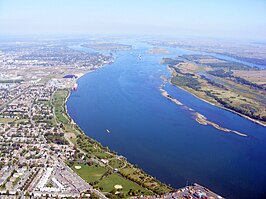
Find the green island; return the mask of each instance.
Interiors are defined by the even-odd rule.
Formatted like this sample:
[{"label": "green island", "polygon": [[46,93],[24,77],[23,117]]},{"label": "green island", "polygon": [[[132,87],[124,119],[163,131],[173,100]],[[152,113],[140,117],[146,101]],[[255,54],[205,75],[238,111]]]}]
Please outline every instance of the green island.
[{"label": "green island", "polygon": [[[173,85],[177,86],[214,105],[225,108],[262,125],[266,125],[266,113],[265,106],[266,86],[264,81],[266,77],[265,70],[250,67],[243,64],[219,59],[208,55],[184,55],[174,59],[170,58],[165,58],[162,60],[162,64],[167,64],[172,74],[170,81]],[[257,75],[259,72],[260,76]]]},{"label": "green island", "polygon": [[85,135],[79,127],[71,120],[66,111],[65,103],[70,91],[67,89],[58,89],[53,95],[51,104],[53,105],[54,109],[56,126],[64,133],[45,136],[49,142],[60,143],[64,144],[67,140],[70,145],[74,145],[77,150],[72,161],[67,161],[66,164],[82,178],[96,189],[97,189],[104,193],[108,198],[123,198],[133,196],[147,195],[164,194],[174,191],[173,188],[159,181],[155,178],[149,175],[135,165],[128,162],[125,157],[117,155],[117,153],[112,151],[107,147],[102,146],[100,143]]}]

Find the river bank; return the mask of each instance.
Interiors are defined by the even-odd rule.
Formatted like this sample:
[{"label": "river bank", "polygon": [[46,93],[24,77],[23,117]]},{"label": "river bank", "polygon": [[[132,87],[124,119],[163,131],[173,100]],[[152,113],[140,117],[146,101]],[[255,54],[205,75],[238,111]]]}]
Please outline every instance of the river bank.
[{"label": "river bank", "polygon": [[164,83],[160,86],[160,90],[162,95],[176,104],[183,107],[189,111],[190,111],[194,119],[200,124],[205,125],[209,125],[215,128],[224,132],[230,133],[228,132],[234,133],[240,136],[246,137],[248,135],[239,132],[237,131],[222,127],[216,123],[210,121],[204,116],[198,112],[189,107],[188,107],[176,99],[171,96],[163,87],[164,87],[165,83]]},{"label": "river bank", "polygon": [[[89,156],[92,156],[94,160],[101,167],[106,169],[106,173],[98,174],[103,176],[97,183],[89,181],[91,180],[86,178],[86,172],[78,172],[73,165],[80,165],[76,163],[68,163],[68,165],[84,179],[88,182],[93,184],[96,189],[98,188],[101,191],[99,188],[102,183],[101,182],[108,178],[112,179],[112,183],[121,184],[126,187],[131,184],[132,184],[132,189],[141,190],[140,192],[133,193],[137,195],[140,194],[144,195],[165,194],[174,191],[175,189],[161,182],[155,178],[150,175],[146,173],[139,167],[128,162],[125,157],[117,154],[118,152],[110,151],[108,147],[101,146],[102,144],[86,135],[85,133],[71,117],[68,112],[66,104],[68,99],[73,91],[69,88],[68,94],[64,102],[65,112],[61,114],[66,114],[70,121],[69,123],[75,134],[75,141],[68,139],[79,151]],[[91,150],[90,144],[88,148],[84,148],[84,144],[80,144],[87,139],[86,143],[92,143],[94,149],[96,145],[97,153],[93,152],[87,152]],[[112,162],[115,160],[122,163],[120,164],[124,166],[119,166],[113,167],[118,164],[113,165],[108,162]],[[107,187],[103,186],[102,189],[106,192],[112,192]],[[134,182],[137,185],[133,185]],[[80,75],[79,79],[82,77]],[[76,161],[79,162],[79,160]]]},{"label": "river bank", "polygon": [[264,127],[266,127],[266,124],[263,123],[259,121],[254,119],[242,114],[228,108],[218,105],[215,104],[210,102],[207,100],[198,96],[195,94],[191,92],[190,92],[184,88],[173,84],[171,83],[174,86],[178,87],[178,88],[183,90],[189,93],[195,97],[213,106],[215,106],[231,112],[240,116],[251,121]]},{"label": "river bank", "polygon": [[[229,108],[223,106],[217,103],[213,103],[208,100],[208,98],[205,98],[201,97],[192,91],[195,91],[192,89],[191,91],[185,88],[187,87],[183,86],[181,86],[173,83],[172,80],[176,75],[177,74],[175,70],[172,67],[168,66],[167,67],[168,69],[172,75],[173,76],[169,79],[169,83],[189,93],[195,97],[211,105],[216,106],[223,109],[231,112],[249,120],[253,122],[262,126],[266,127],[266,123],[264,123],[260,121],[243,114]],[[212,99],[214,99],[213,97]]]},{"label": "river bank", "polygon": [[[151,175],[175,188],[182,187],[186,184],[187,180],[201,184],[228,198],[241,197],[245,198],[246,193],[260,195],[265,184],[265,164],[261,157],[266,157],[263,147],[266,139],[263,127],[230,112],[211,105],[170,84],[166,84],[165,89],[171,96],[192,109],[196,110],[207,118],[223,127],[235,130],[249,136],[246,137],[237,136],[233,133],[225,133],[213,127],[206,125],[201,125],[192,118],[193,116],[189,111],[162,96],[159,88],[162,83],[160,76],[171,77],[166,67],[161,67],[160,61],[164,55],[155,55],[147,53],[147,47],[134,48],[129,52],[118,52],[114,63],[109,67],[105,67],[81,78],[78,82],[79,89],[69,97],[67,103],[68,113],[83,130],[89,136],[122,155]],[[251,169],[254,171],[251,177],[247,171]],[[107,133],[105,129],[109,129],[111,133]],[[140,54],[142,59],[137,59]],[[125,175],[127,170],[122,170]],[[242,192],[243,187],[246,191]]]}]

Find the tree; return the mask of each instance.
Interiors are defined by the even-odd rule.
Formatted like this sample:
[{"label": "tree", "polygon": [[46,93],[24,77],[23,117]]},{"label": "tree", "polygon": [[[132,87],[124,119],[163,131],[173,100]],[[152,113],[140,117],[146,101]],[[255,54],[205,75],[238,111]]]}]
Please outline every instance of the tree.
[{"label": "tree", "polygon": [[89,198],[94,199],[99,199],[100,197],[94,192],[92,192],[91,195],[91,197]]}]

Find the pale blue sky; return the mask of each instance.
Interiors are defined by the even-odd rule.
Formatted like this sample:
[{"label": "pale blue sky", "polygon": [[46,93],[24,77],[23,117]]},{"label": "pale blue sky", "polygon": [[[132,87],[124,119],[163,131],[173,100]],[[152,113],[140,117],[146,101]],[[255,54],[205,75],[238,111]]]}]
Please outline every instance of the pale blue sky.
[{"label": "pale blue sky", "polygon": [[212,36],[238,38],[261,39],[266,39],[266,0],[166,0],[83,0],[0,0],[0,34],[28,34],[54,34],[52,33],[66,34],[135,34],[183,36]]}]

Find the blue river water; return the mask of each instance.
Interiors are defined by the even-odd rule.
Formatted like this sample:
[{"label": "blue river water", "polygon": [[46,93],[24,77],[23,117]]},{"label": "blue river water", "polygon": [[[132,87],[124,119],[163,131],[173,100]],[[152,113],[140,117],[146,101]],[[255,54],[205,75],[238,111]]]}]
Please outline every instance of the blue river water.
[{"label": "blue river water", "polygon": [[[211,105],[176,87],[166,83],[165,88],[173,97],[202,114],[212,121],[224,127],[249,135],[244,137],[231,133],[226,133],[209,126],[201,125],[194,120],[189,112],[161,95],[159,88],[162,83],[160,75],[171,76],[165,65],[160,64],[161,58],[193,53],[180,49],[175,49],[171,55],[153,55],[147,53],[148,46],[137,43],[132,50],[116,52],[116,58],[114,63],[87,74],[78,80],[79,89],[72,93],[67,102],[67,110],[72,118],[88,136],[95,139],[104,145],[124,156],[132,163],[136,164],[148,173],[160,180],[176,188],[185,186],[187,182],[195,182],[207,187],[221,195],[227,198],[253,198],[266,197],[266,128],[252,122],[233,113]],[[109,129],[111,133],[107,133],[105,129]],[[137,58],[141,55],[142,59]]]}]

